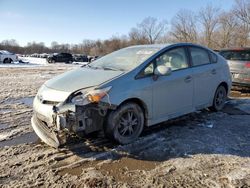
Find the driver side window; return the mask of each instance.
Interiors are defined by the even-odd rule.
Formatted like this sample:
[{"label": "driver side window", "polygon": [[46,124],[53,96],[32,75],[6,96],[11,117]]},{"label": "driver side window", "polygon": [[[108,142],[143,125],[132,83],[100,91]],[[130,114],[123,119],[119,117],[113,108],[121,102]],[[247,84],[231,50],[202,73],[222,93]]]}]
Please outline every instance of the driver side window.
[{"label": "driver side window", "polygon": [[160,56],[156,58],[156,66],[163,65],[169,67],[174,71],[175,70],[183,69],[188,67],[188,63],[186,55],[185,49],[181,47],[180,47],[178,48],[177,48],[170,50],[166,52]]}]

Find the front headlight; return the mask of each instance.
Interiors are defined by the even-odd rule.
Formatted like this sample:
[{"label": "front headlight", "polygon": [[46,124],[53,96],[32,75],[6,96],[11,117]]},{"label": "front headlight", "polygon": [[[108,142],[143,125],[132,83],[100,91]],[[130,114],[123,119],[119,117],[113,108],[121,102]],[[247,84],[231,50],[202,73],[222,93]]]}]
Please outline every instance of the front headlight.
[{"label": "front headlight", "polygon": [[85,105],[89,103],[96,103],[98,102],[107,95],[108,95],[108,93],[112,87],[113,86],[108,86],[110,87],[99,89],[87,91],[83,91],[85,90],[79,92],[79,94],[72,98],[71,101],[73,104],[80,105]]}]

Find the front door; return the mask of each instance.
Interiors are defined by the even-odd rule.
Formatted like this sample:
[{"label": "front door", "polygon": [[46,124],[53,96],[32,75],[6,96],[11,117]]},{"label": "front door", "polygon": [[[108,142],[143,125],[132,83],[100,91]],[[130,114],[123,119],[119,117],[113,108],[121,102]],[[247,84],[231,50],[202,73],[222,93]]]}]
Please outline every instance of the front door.
[{"label": "front door", "polygon": [[164,65],[170,67],[172,71],[171,75],[165,76],[159,76],[157,80],[154,81],[153,86],[153,105],[154,123],[156,123],[167,120],[167,119],[179,116],[192,111],[193,107],[193,99],[194,81],[192,75],[192,71],[189,66],[189,62],[187,56],[187,51],[185,47],[179,47],[168,50],[157,58],[156,57],[155,63],[156,61],[156,66],[160,65]]}]

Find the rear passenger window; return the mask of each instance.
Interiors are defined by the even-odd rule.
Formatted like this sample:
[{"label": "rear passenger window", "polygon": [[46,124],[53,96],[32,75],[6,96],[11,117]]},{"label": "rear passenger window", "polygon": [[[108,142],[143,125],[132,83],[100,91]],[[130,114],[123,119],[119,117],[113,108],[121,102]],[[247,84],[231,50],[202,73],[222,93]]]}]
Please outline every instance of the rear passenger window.
[{"label": "rear passenger window", "polygon": [[194,47],[190,47],[190,52],[192,60],[193,67],[194,66],[196,66],[208,64],[210,63],[209,55],[207,51],[203,49]]}]

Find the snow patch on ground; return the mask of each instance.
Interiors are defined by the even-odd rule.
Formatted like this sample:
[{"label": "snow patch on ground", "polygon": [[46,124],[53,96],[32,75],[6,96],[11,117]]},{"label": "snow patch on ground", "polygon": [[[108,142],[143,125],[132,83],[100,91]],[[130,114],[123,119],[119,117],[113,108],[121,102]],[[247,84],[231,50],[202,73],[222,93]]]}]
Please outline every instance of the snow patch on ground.
[{"label": "snow patch on ground", "polygon": [[230,104],[236,105],[235,106],[235,107],[245,112],[250,114],[250,99],[248,98],[240,98],[242,99],[237,98],[229,101],[227,102]]},{"label": "snow patch on ground", "polygon": [[19,60],[14,62],[10,64],[0,64],[0,67],[25,67],[40,66],[44,66],[48,63],[46,63],[46,59],[41,58],[25,57],[19,57]]},{"label": "snow patch on ground", "polygon": [[13,110],[9,109],[0,109],[0,114],[5,114],[13,112]]},{"label": "snow patch on ground", "polygon": [[[33,103],[34,97],[23,97],[25,98],[14,99],[10,99],[6,100],[3,104],[16,104],[20,103],[30,107],[34,106],[33,105]],[[2,111],[5,113],[8,113],[4,111],[6,110]],[[1,109],[0,111],[1,113]]]},{"label": "snow patch on ground", "polygon": [[20,103],[19,102],[31,107],[32,107],[33,103],[34,97],[26,97],[19,99],[14,102]]},{"label": "snow patch on ground", "polygon": [[[0,67],[24,67],[41,66],[48,66],[49,64],[47,62],[46,58],[27,57],[19,57],[19,61],[14,62],[10,64],[0,64]],[[78,65],[85,65],[89,63],[90,62],[74,62],[71,64]]]},{"label": "snow patch on ground", "polygon": [[42,58],[28,57],[20,57],[18,58],[24,62],[28,62],[33,64],[42,65],[46,65],[47,63],[46,58]]},{"label": "snow patch on ground", "polygon": [[17,135],[25,131],[27,128],[23,127],[19,127],[21,128],[14,129],[7,131],[1,132],[0,135],[0,141],[1,141],[7,140],[15,136],[16,135]]}]

